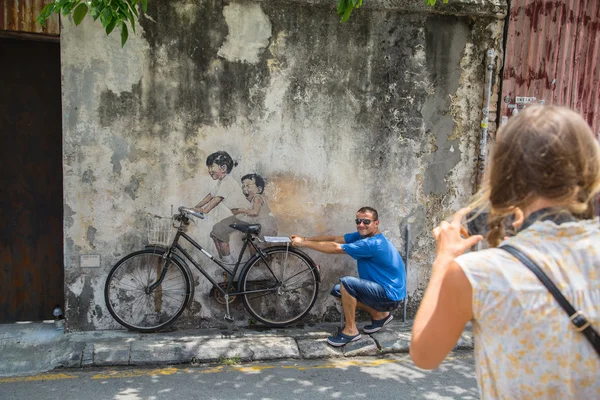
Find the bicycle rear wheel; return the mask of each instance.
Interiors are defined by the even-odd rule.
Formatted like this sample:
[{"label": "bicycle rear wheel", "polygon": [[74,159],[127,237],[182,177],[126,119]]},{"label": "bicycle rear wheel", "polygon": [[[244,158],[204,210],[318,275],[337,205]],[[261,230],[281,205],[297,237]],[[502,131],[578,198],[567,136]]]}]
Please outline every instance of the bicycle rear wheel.
[{"label": "bicycle rear wheel", "polygon": [[193,293],[193,288],[191,284],[188,269],[175,258],[171,259],[161,284],[149,293],[149,288],[160,276],[166,261],[162,253],[154,249],[148,249],[129,254],[117,263],[110,271],[105,286],[105,300],[107,308],[115,320],[128,329],[143,332],[152,332],[168,326],[176,320],[185,308]]},{"label": "bicycle rear wheel", "polygon": [[263,251],[265,255],[264,259],[259,255],[254,256],[248,263],[242,272],[239,286],[239,290],[243,292],[255,292],[242,295],[244,304],[250,314],[258,321],[269,326],[281,327],[293,324],[303,318],[313,306],[318,294],[319,278],[318,272],[314,263],[307,255],[298,250],[281,246],[269,248]]}]

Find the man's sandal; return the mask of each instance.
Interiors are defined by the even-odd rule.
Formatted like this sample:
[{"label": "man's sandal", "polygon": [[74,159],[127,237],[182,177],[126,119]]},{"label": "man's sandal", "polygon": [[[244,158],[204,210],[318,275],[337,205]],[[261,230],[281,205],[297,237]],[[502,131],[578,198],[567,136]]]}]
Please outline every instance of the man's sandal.
[{"label": "man's sandal", "polygon": [[361,334],[359,333],[356,335],[350,336],[340,332],[335,336],[329,336],[327,339],[327,343],[335,347],[340,347],[345,345],[348,343],[359,340],[361,338]]},{"label": "man's sandal", "polygon": [[386,325],[393,319],[393,315],[390,313],[387,317],[379,320],[372,320],[371,324],[369,325],[364,326],[363,331],[368,334],[377,332],[378,331]]}]

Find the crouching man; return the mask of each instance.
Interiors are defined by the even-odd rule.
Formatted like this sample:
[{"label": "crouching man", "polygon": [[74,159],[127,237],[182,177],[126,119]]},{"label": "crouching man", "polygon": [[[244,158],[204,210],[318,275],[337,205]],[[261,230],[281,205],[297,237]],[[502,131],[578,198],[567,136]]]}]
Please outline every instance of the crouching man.
[{"label": "crouching man", "polygon": [[355,316],[357,308],[366,310],[371,316],[372,320],[370,324],[363,327],[364,333],[373,333],[378,331],[393,319],[391,311],[397,307],[406,295],[406,275],[403,261],[399,253],[392,243],[379,231],[378,211],[370,207],[363,207],[357,211],[355,222],[358,231],[340,236],[327,236],[305,237],[296,234],[290,237],[293,246],[308,248],[330,254],[347,254],[357,260],[358,278],[351,276],[342,277],[339,283],[333,287],[331,294],[341,299],[343,311],[345,318],[345,327],[338,335],[328,337],[327,341],[331,346],[339,347],[362,338],[356,325]]}]

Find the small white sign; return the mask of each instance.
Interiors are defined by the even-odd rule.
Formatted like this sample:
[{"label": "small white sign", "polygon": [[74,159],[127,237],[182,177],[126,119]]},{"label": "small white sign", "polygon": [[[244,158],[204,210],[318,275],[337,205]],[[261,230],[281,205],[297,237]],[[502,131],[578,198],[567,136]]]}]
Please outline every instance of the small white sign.
[{"label": "small white sign", "polygon": [[100,255],[80,255],[80,267],[85,268],[95,268],[100,267]]},{"label": "small white sign", "polygon": [[290,238],[288,237],[281,237],[269,236],[265,236],[264,239],[266,242],[275,243],[287,243],[291,242]]},{"label": "small white sign", "polygon": [[533,103],[537,100],[536,97],[518,97],[517,95],[515,102],[518,104],[528,104]]}]

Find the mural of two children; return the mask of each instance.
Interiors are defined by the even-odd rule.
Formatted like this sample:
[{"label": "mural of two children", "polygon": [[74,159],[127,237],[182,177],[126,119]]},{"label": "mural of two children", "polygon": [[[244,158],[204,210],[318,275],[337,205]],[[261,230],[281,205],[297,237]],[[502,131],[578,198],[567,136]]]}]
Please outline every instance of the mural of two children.
[{"label": "mural of two children", "polygon": [[216,184],[206,196],[193,208],[197,211],[207,214],[221,203],[231,211],[232,215],[218,222],[214,225],[210,234],[216,246],[219,255],[223,262],[230,264],[235,263],[230,251],[230,234],[236,231],[229,226],[234,223],[244,222],[261,225],[261,231],[259,236],[262,240],[265,236],[276,236],[278,232],[277,223],[263,195],[265,187],[265,181],[263,177],[255,173],[246,174],[241,179],[241,186],[231,175],[232,169],[238,165],[226,151],[218,151],[207,156],[206,164],[209,174]]}]

